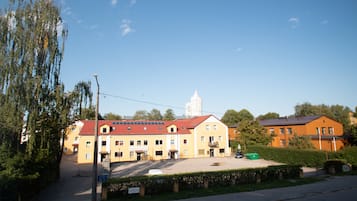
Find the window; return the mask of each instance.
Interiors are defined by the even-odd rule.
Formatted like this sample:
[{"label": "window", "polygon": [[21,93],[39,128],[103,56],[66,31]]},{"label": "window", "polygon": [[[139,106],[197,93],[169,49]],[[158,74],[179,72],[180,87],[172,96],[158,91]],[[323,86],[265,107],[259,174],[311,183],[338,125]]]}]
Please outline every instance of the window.
[{"label": "window", "polygon": [[146,140],[144,140],[144,145],[147,146],[148,145],[148,141]]},{"label": "window", "polygon": [[141,146],[141,140],[137,140],[137,146]]},{"label": "window", "polygon": [[123,152],[115,152],[115,157],[122,157],[123,156]]},{"label": "window", "polygon": [[170,142],[171,145],[174,145],[175,144],[175,140],[173,139],[171,139]]},{"label": "window", "polygon": [[107,128],[102,128],[102,133],[107,133]]},{"label": "window", "polygon": [[175,132],[173,127],[171,127],[170,130],[170,132]]},{"label": "window", "polygon": [[200,140],[201,138],[201,143],[204,143],[204,136],[201,136]]},{"label": "window", "polygon": [[86,147],[90,147],[91,143],[90,141],[86,141]]},{"label": "window", "polygon": [[161,151],[156,151],[155,154],[157,156],[162,156],[163,154],[163,152]]},{"label": "window", "polygon": [[222,141],[222,136],[219,136],[218,139],[218,141]]},{"label": "window", "polygon": [[213,130],[217,130],[217,125],[213,125]]},{"label": "window", "polygon": [[332,127],[328,127],[328,133],[329,135],[333,135],[334,133],[334,128]]},{"label": "window", "polygon": [[204,151],[206,150],[203,149],[199,149],[198,152],[199,155],[204,155]]},{"label": "window", "polygon": [[325,135],[326,133],[326,128],[324,127],[322,127],[321,132],[322,130],[322,135]]},{"label": "window", "polygon": [[187,144],[187,139],[184,139],[183,142],[185,144]]},{"label": "window", "polygon": [[292,133],[292,128],[287,128],[287,133],[291,135]]},{"label": "window", "polygon": [[275,133],[274,128],[270,128],[269,131],[270,134],[274,134]]},{"label": "window", "polygon": [[280,140],[280,147],[285,147],[286,145],[286,140]]},{"label": "window", "polygon": [[106,146],[106,141],[102,141],[102,146]]},{"label": "window", "polygon": [[130,140],[130,146],[134,146],[134,140]]},{"label": "window", "polygon": [[134,151],[130,151],[129,155],[131,159],[133,156],[134,158]]},{"label": "window", "polygon": [[318,127],[316,127],[316,134],[319,135],[320,133],[320,131]]},{"label": "window", "polygon": [[119,141],[115,141],[115,145],[118,146],[118,145],[123,146],[124,144],[125,143],[121,140]]},{"label": "window", "polygon": [[206,125],[206,129],[207,131],[211,128],[210,127],[209,125]]},{"label": "window", "polygon": [[225,149],[219,149],[219,153],[225,153]]},{"label": "window", "polygon": [[155,143],[157,145],[162,145],[163,144],[162,140],[156,140]]},{"label": "window", "polygon": [[209,136],[209,141],[210,143],[214,142],[214,136]]},{"label": "window", "polygon": [[75,142],[77,142],[79,137],[77,135],[74,139]]},{"label": "window", "polygon": [[285,129],[284,128],[280,128],[280,134],[285,134]]},{"label": "window", "polygon": [[91,154],[90,153],[86,153],[85,156],[86,161],[87,160],[91,159]]}]

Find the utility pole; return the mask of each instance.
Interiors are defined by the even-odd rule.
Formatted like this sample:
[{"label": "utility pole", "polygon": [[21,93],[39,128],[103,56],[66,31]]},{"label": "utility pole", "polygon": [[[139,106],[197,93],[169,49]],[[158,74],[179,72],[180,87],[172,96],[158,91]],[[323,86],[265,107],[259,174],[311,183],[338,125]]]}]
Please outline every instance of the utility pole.
[{"label": "utility pole", "polygon": [[99,104],[99,85],[97,75],[95,74],[94,76],[96,81],[97,87],[97,98],[96,102],[95,121],[95,129],[94,146],[93,165],[92,171],[93,169],[92,187],[92,201],[97,201],[97,172],[98,154],[98,122]]}]

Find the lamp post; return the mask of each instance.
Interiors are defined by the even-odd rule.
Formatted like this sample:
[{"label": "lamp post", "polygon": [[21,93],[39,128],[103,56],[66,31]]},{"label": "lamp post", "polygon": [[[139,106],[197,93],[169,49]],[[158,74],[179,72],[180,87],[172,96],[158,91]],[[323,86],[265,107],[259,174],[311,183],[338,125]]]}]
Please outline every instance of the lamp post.
[{"label": "lamp post", "polygon": [[92,185],[92,201],[96,201],[97,199],[97,172],[98,154],[98,122],[99,104],[99,85],[97,75],[95,74],[94,76],[96,81],[97,87],[97,98],[96,102],[95,121],[95,131],[94,146],[93,165],[93,169],[92,167],[93,172]]}]

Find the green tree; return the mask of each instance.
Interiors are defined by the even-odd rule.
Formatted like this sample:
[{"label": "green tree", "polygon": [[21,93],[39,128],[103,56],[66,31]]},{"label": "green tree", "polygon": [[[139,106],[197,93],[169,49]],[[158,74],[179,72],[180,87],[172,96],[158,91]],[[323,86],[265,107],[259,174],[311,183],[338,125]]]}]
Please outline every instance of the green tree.
[{"label": "green tree", "polygon": [[314,149],[314,145],[312,144],[311,139],[307,136],[299,136],[296,134],[294,134],[292,138],[289,139],[289,147],[297,148],[298,149]]},{"label": "green tree", "polygon": [[175,115],[173,110],[172,109],[167,109],[165,112],[164,116],[163,114],[163,120],[167,121],[174,120],[175,120]]},{"label": "green tree", "polygon": [[266,129],[262,126],[260,125],[258,121],[252,120],[254,121],[248,120],[243,120],[238,124],[237,131],[239,133],[237,141],[245,147],[243,147],[245,150],[247,145],[257,145],[255,144],[263,145],[268,145],[272,140],[274,136],[271,134],[267,134]]},{"label": "green tree", "polygon": [[221,119],[222,122],[228,126],[236,126],[238,123],[240,119],[239,117],[239,113],[236,111],[232,109],[230,109],[226,111]]},{"label": "green tree", "polygon": [[[73,97],[64,92],[64,87],[60,79],[60,68],[63,57],[64,47],[67,31],[61,20],[59,9],[49,0],[9,0],[9,6],[0,17],[0,103],[0,135],[1,139],[0,143],[1,149],[7,149],[11,152],[6,152],[0,157],[2,161],[0,176],[2,180],[0,189],[11,190],[15,189],[14,195],[17,199],[21,199],[23,192],[37,185],[32,185],[27,188],[20,188],[20,181],[27,178],[38,178],[45,184],[59,177],[59,168],[62,152],[60,140],[63,136],[63,131],[72,120],[71,115]],[[28,141],[20,144],[22,134],[29,134]],[[15,183],[3,181],[3,178],[14,179]],[[8,184],[15,184],[10,188]]]},{"label": "green tree", "polygon": [[254,120],[254,116],[247,110],[245,109],[243,109],[239,111],[237,115],[238,119],[238,122],[245,121],[245,120],[249,121],[253,121]]},{"label": "green tree", "polygon": [[[83,119],[84,116],[82,116],[82,109],[85,108],[87,109],[92,107],[92,102],[93,94],[91,90],[91,82],[89,81],[87,82],[81,81],[75,85],[73,93],[75,102],[74,105],[75,103],[76,108],[73,109],[76,111],[77,115],[80,119]],[[88,104],[88,108],[87,106]]]},{"label": "green tree", "polygon": [[160,111],[157,109],[152,109],[150,113],[148,113],[148,119],[151,120],[162,120],[163,118]]},{"label": "green tree", "polygon": [[263,115],[259,115],[257,118],[257,120],[260,120],[273,119],[279,118],[281,116],[277,113],[273,112],[269,112]]},{"label": "green tree", "polygon": [[149,120],[149,115],[147,111],[145,110],[138,110],[140,111],[136,111],[133,117],[133,120]]},{"label": "green tree", "polygon": [[350,128],[349,134],[348,136],[348,140],[351,145],[356,146],[357,144],[357,125],[352,125]]},{"label": "green tree", "polygon": [[328,106],[323,104],[319,105],[313,105],[309,103],[302,103],[304,104],[296,105],[295,108],[295,116],[303,116],[324,115],[329,117],[343,124],[344,130],[346,134],[350,129],[349,116],[349,112],[352,110],[347,107],[346,107],[339,105],[334,105]]},{"label": "green tree", "polygon": [[121,116],[110,112],[110,113],[105,114],[103,118],[106,120],[120,120],[123,118]]}]

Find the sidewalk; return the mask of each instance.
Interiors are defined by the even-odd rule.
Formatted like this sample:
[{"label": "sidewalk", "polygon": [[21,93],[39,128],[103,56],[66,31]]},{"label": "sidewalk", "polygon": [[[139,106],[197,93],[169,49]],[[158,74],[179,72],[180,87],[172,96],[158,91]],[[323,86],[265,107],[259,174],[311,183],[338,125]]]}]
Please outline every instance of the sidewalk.
[{"label": "sidewalk", "polygon": [[230,201],[238,200],[251,201],[313,201],[317,200],[332,201],[338,200],[349,201],[355,201],[357,194],[357,176],[332,176],[327,179],[323,181],[315,183],[290,187],[271,189],[261,190],[249,192],[227,194],[195,198],[185,199],[179,201],[182,201]]},{"label": "sidewalk", "polygon": [[[65,154],[62,158],[61,167],[61,173],[60,178],[58,182],[52,184],[42,191],[34,201],[49,201],[47,200],[56,201],[87,201],[91,200],[92,184],[92,164],[80,165],[76,165],[76,156],[74,155],[69,156]],[[97,190],[97,196],[99,199],[101,191],[100,184],[98,181]],[[100,172],[100,165],[98,165],[98,172]]]}]

